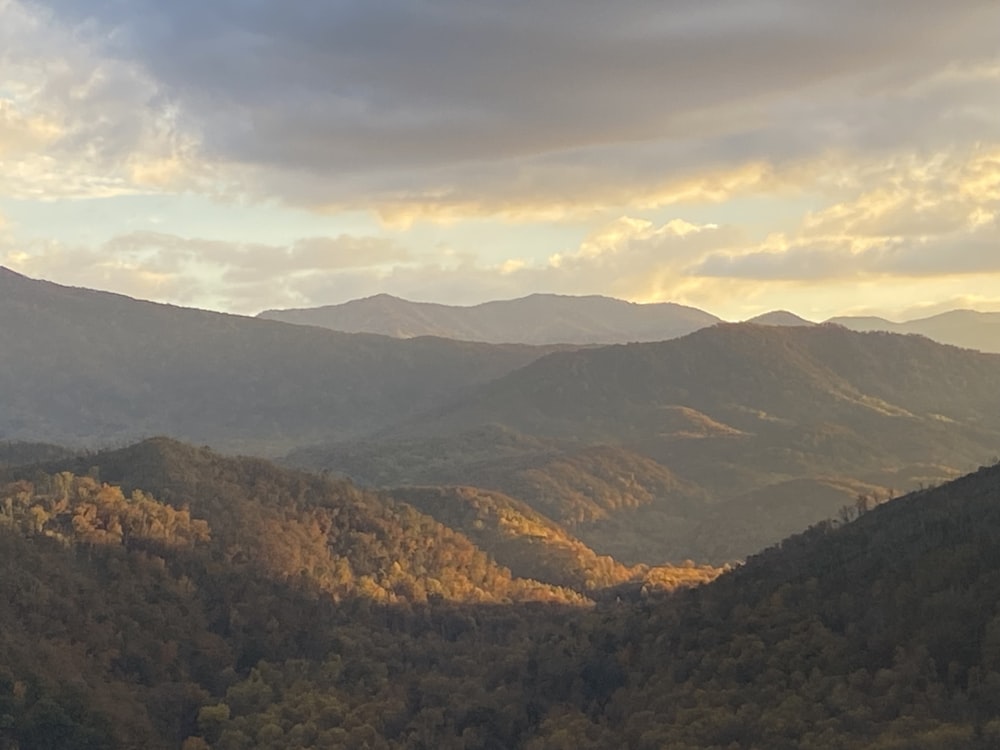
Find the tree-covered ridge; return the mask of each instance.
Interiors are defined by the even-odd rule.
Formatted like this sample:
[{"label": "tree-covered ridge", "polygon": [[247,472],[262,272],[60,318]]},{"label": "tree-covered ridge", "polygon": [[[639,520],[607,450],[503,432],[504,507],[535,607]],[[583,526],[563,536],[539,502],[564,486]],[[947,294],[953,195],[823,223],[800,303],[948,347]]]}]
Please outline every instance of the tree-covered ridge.
[{"label": "tree-covered ridge", "polygon": [[159,502],[136,488],[127,498],[119,487],[100,483],[91,477],[80,477],[64,472],[51,476],[43,475],[32,482],[22,480],[0,487],[0,524],[10,526],[25,534],[44,535],[67,543],[108,544],[130,548],[152,544],[170,547],[191,547],[211,540],[207,521],[192,518],[188,508],[177,509]]},{"label": "tree-covered ridge", "polygon": [[[494,600],[372,595],[362,584],[339,592],[308,568],[293,574],[252,549],[261,536],[239,537],[271,508],[289,520],[318,508],[355,530],[347,505],[379,504],[379,497],[360,492],[354,501],[330,490],[338,484],[161,440],[89,459],[95,476],[129,478],[122,493],[85,475],[34,474],[33,501],[25,495],[32,480],[8,475],[5,492],[11,501],[0,537],[0,740],[6,748],[342,748],[467,750],[473,748],[678,748],[682,750],[992,748],[1000,739],[1000,466],[880,505],[862,503],[856,521],[823,523],[766,551],[706,586],[665,596],[653,590],[620,589],[619,597],[588,608],[550,602],[515,600],[503,575]],[[106,528],[122,505],[162,505],[149,494],[131,495],[144,471],[174,511],[208,522],[208,532],[182,544],[166,544],[160,535],[133,543],[66,518],[96,518]],[[495,498],[466,498],[482,518],[514,507]],[[34,504],[57,511],[40,526],[31,523]],[[414,559],[402,543],[392,548],[409,567]]]},{"label": "tree-covered ridge", "polygon": [[[1000,470],[995,469],[865,511],[853,524],[823,524],[757,557],[712,584],[667,599],[649,598],[570,618],[555,615],[529,624],[530,640],[492,641],[489,628],[466,632],[453,642],[447,679],[437,671],[437,656],[419,666],[386,655],[386,671],[367,672],[363,698],[347,690],[341,661],[334,656],[321,666],[262,664],[241,689],[201,714],[200,729],[211,747],[349,747],[367,743],[371,748],[497,748],[733,750],[770,749],[986,750],[1000,743],[1000,668],[997,649],[1000,591]],[[488,656],[479,667],[460,655],[466,647]],[[245,694],[259,697],[248,706]]]},{"label": "tree-covered ridge", "polygon": [[[704,559],[687,545],[682,553],[676,543],[711,508],[710,494],[648,457],[623,447],[602,445],[588,446],[570,441],[533,438],[505,428],[488,426],[456,436],[424,439],[398,439],[318,446],[293,452],[283,462],[319,471],[332,471],[369,484],[393,487],[400,485],[452,485],[473,486],[511,496],[605,555],[655,565],[687,558]],[[721,556],[722,561],[736,559],[734,554]]]},{"label": "tree-covered ridge", "polygon": [[[176,748],[195,728],[197,709],[260,659],[316,658],[340,637],[397,621],[420,620],[436,639],[469,626],[463,619],[448,620],[454,601],[494,603],[524,600],[583,604],[584,598],[567,590],[514,578],[464,538],[407,506],[355,491],[349,485],[287,472],[262,462],[229,459],[168,441],[152,441],[132,449],[88,457],[90,477],[27,468],[0,486],[0,611],[0,747],[21,750],[37,748]],[[163,503],[133,486],[126,491],[93,478],[103,470],[109,476],[126,469],[133,480],[149,471],[149,481],[171,496],[175,504]],[[433,601],[438,614],[424,610]]]},{"label": "tree-covered ridge", "polygon": [[609,556],[598,554],[563,528],[524,503],[502,494],[471,487],[406,487],[392,490],[391,494],[464,534],[499,563],[509,568],[515,575],[594,594],[626,583],[671,589],[708,582],[722,571],[706,566],[625,566]]},{"label": "tree-covered ridge", "polygon": [[997,397],[992,385],[1000,368],[1000,356],[940,345],[922,337],[880,333],[857,333],[837,326],[779,327],[723,323],[675,340],[553,353],[490,383],[429,418],[400,428],[399,433],[451,434],[487,423],[501,424],[533,436],[573,436],[591,441],[641,439],[662,434],[661,410],[686,406],[736,430],[757,434],[769,427],[783,424],[812,425],[828,422],[855,425],[884,425],[887,418],[912,418],[918,423],[935,416],[990,430],[1000,429],[1000,413],[983,409],[996,404]]},{"label": "tree-covered ridge", "polygon": [[0,469],[16,466],[27,465],[69,458],[75,455],[73,451],[60,446],[46,443],[41,443],[17,441],[0,441]]},{"label": "tree-covered ridge", "polygon": [[340,443],[295,450],[283,460],[286,464],[316,471],[329,471],[350,477],[353,481],[376,486],[419,485],[472,485],[514,496],[559,524],[572,526],[611,518],[616,512],[653,504],[668,505],[683,513],[707,502],[706,493],[650,458],[619,446],[585,445],[572,441],[534,438],[500,426],[490,425],[450,437]]},{"label": "tree-covered ridge", "polygon": [[197,448],[166,439],[152,439],[128,448],[60,463],[59,467],[92,472],[129,492],[146,489],[174,508],[183,508],[209,523],[215,550],[225,561],[240,564],[251,560],[270,575],[285,579],[303,578],[334,596],[362,595],[381,601],[426,601],[429,596],[459,601],[503,601],[522,598],[579,601],[571,592],[515,578],[464,537],[409,506],[358,488],[348,482],[281,468],[263,459],[224,457],[204,448]]},{"label": "tree-covered ridge", "polygon": [[[1000,468],[985,469],[940,488],[918,492],[870,510],[848,525],[824,523],[751,559],[744,567],[667,605],[645,605],[619,626],[615,655],[640,654],[642,658],[629,661],[630,687],[614,696],[603,712],[622,733],[624,747],[721,748],[993,748],[1000,740],[1000,662],[997,658],[1000,615]],[[552,723],[549,737],[579,730],[584,716],[578,712]],[[580,747],[604,747],[599,740]],[[559,746],[542,739],[540,747]]]}]

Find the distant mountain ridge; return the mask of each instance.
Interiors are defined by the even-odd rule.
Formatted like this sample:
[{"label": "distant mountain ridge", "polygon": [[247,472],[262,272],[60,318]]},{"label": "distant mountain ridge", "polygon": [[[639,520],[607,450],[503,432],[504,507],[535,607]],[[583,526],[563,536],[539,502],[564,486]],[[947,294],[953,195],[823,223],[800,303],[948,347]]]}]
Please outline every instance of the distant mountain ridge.
[{"label": "distant mountain ridge", "polygon": [[[353,333],[374,333],[399,338],[430,336],[491,343],[568,344],[607,344],[660,341],[676,338],[724,321],[720,318],[700,309],[673,303],[635,303],[609,297],[536,294],[516,299],[491,301],[469,307],[409,301],[385,293],[344,303],[311,308],[265,310],[256,317]],[[840,316],[824,321],[858,331],[879,331],[922,335],[938,342],[1000,354],[1000,313],[955,310],[937,315],[898,323],[880,317]],[[772,326],[810,326],[819,324],[786,310],[775,310],[753,317],[744,322]]]},{"label": "distant mountain ridge", "polygon": [[718,317],[697,309],[673,303],[640,304],[601,296],[569,296],[549,294],[535,294],[518,299],[495,301],[467,307],[409,301],[384,294],[345,303],[315,308],[263,311],[258,317],[303,325],[311,325],[340,331],[377,333],[402,338],[433,336],[490,343],[567,344],[607,344],[628,341],[654,341],[678,337],[721,321]]},{"label": "distant mountain ridge", "polygon": [[928,317],[897,323],[879,317],[855,317],[847,316],[834,318],[828,321],[858,331],[885,331],[904,334],[919,334],[940,342],[992,353],[1000,353],[1000,312],[982,312],[971,310],[954,310]]},{"label": "distant mountain ridge", "polygon": [[0,267],[0,440],[25,440],[87,445],[134,440],[159,433],[241,452],[276,453],[320,439],[345,438],[378,429],[442,403],[475,384],[482,384],[558,348],[494,345],[427,338],[403,340],[369,334],[350,334],[136,300],[125,296],[38,281]]}]

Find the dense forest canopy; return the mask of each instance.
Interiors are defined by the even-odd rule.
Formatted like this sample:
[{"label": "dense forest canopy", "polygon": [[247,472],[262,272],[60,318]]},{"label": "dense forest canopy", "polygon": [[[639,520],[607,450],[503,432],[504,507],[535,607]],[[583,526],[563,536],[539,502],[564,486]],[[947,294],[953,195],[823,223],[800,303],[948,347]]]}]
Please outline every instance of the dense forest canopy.
[{"label": "dense forest canopy", "polygon": [[998,629],[1000,590],[1000,468],[984,469],[954,482],[878,505],[860,504],[852,521],[827,521],[754,557],[714,582],[689,591],[622,586],[595,604],[580,592],[515,577],[463,534],[427,517],[404,501],[408,498],[485,535],[490,518],[500,525],[536,524],[533,536],[559,536],[515,500],[476,491],[386,497],[256,460],[230,458],[158,439],[120,451],[5,471],[0,496],[0,666],[0,742],[4,748],[514,748],[955,748],[991,748],[1000,740]]}]

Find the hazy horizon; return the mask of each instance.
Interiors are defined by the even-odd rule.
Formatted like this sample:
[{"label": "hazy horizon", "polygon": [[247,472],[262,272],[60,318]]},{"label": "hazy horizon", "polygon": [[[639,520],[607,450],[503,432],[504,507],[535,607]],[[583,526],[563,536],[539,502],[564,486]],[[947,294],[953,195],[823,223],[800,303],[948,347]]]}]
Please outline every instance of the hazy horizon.
[{"label": "hazy horizon", "polygon": [[[605,294],[577,294],[558,292],[536,291],[517,296],[485,299],[470,302],[454,304],[435,299],[419,299],[414,297],[406,297],[382,291],[332,302],[321,302],[302,308],[262,308],[258,310],[238,311],[191,304],[180,304],[178,306],[201,310],[253,317],[271,311],[333,307],[383,296],[388,296],[408,303],[440,305],[462,308],[470,308],[497,302],[512,302],[535,296],[549,296],[579,298],[598,297],[641,305],[654,304],[662,302],[680,304],[714,315],[724,322],[745,322],[765,314],[786,312],[814,323],[821,323],[838,317],[878,317],[896,325],[950,312],[963,311],[982,313],[1000,312],[1000,304],[986,308],[964,307],[950,307],[947,302],[928,304],[895,314],[868,311],[846,310],[821,319],[811,318],[794,309],[764,306],[758,311],[743,318],[728,318],[712,310],[671,300],[643,301],[632,300]],[[21,274],[34,280],[51,282],[66,286],[124,295],[142,301],[170,304],[179,304],[167,300],[143,297],[130,292],[109,288],[102,288]],[[1,266],[17,273],[21,272],[7,266]]]}]

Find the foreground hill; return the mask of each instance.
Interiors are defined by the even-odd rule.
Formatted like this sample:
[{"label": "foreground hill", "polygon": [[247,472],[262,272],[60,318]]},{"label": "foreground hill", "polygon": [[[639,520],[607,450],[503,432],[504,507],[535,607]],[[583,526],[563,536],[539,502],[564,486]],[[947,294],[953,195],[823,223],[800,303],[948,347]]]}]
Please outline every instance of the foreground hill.
[{"label": "foreground hill", "polygon": [[697,309],[672,303],[638,304],[600,296],[571,296],[536,294],[519,299],[489,302],[469,307],[413,302],[383,294],[342,304],[309,309],[271,310],[260,313],[259,317],[291,323],[318,326],[340,331],[377,333],[403,338],[431,335],[462,340],[498,343],[553,344],[557,343],[598,344],[664,340],[680,336],[720,321],[717,317]]},{"label": "foreground hill", "polygon": [[[511,598],[564,598],[565,593],[535,583],[515,580],[464,537],[404,504],[356,488],[349,483],[281,468],[263,459],[224,457],[205,448],[197,448],[159,437],[127,448],[41,465],[56,478],[64,471],[76,476],[94,475],[129,494],[135,491],[150,493],[170,507],[184,510],[207,524],[217,554],[230,561],[247,562],[271,578],[286,579],[304,575],[312,585],[339,599],[362,592],[374,600],[424,602],[431,595],[458,601],[505,601]],[[13,468],[11,477],[30,479],[37,467]]]},{"label": "foreground hill", "polygon": [[[0,494],[0,717],[0,741],[5,747],[198,750],[369,747],[377,750],[495,748],[730,750],[735,747],[816,750],[988,750],[1000,743],[1000,468],[985,469],[932,491],[922,491],[860,512],[852,523],[824,523],[749,560],[713,583],[668,597],[628,593],[595,608],[517,600],[456,603],[444,597],[379,603],[362,585],[338,597],[316,582],[309,558],[280,574],[261,550],[231,548],[234,531],[269,513],[274,537],[289,532],[295,518],[310,518],[318,535],[340,527],[359,539],[385,538],[381,520],[364,529],[353,520],[377,498],[346,498],[336,484],[278,471],[259,462],[232,462],[175,444],[156,441],[99,459],[99,470],[133,478],[147,472],[173,502],[65,473],[5,483]],[[432,544],[388,544],[385,566],[410,567],[416,553],[438,557],[434,544],[457,550],[457,538],[437,532]],[[515,507],[495,497],[473,499],[478,521]],[[465,501],[454,496],[442,512],[462,514]],[[463,563],[453,570],[459,581],[475,569]],[[330,550],[345,549],[333,535]],[[429,564],[426,576],[444,572]]]},{"label": "foreground hill", "polygon": [[899,323],[876,317],[838,317],[829,321],[853,330],[862,331],[885,331],[906,334],[919,334],[940,342],[977,350],[996,353],[1000,352],[1000,313],[981,312],[970,310],[955,310],[933,316]]},{"label": "foreground hill", "polygon": [[[458,689],[442,700],[445,689],[472,685],[457,678],[444,683],[432,674],[416,678],[404,718],[370,734],[372,747],[511,747],[597,750],[601,748],[707,750],[762,748],[868,750],[986,750],[1000,743],[999,658],[1000,555],[995,554],[1000,533],[1000,471],[994,467],[933,491],[914,494],[868,511],[848,525],[822,524],[758,557],[713,583],[664,601],[656,598],[601,611],[553,631],[538,626],[537,644],[519,659],[508,656],[505,675],[487,670],[494,691],[489,698],[476,697],[474,710],[464,710]],[[302,673],[285,668],[254,677],[278,703],[222,721],[220,737],[269,738],[268,727],[309,696],[337,685],[317,673],[306,683],[293,683]],[[385,682],[373,704],[394,705],[392,682]],[[305,715],[317,721],[321,714],[315,709]]]},{"label": "foreground hill", "polygon": [[354,335],[138,301],[126,297],[31,280],[0,267],[0,437],[64,443],[126,441],[161,433],[228,448],[272,452],[318,439],[350,436],[383,427],[407,414],[415,414],[529,362],[547,351],[523,346],[493,346],[423,338],[405,341],[370,335]]},{"label": "foreground hill", "polygon": [[[415,490],[393,497],[365,492],[343,482],[287,470],[258,459],[228,458],[164,438],[118,450],[8,470],[0,478],[0,581],[0,740],[4,748],[176,748],[187,735],[201,733],[211,738],[220,720],[267,705],[237,682],[263,659],[319,664],[326,654],[358,651],[345,666],[344,689],[353,690],[386,672],[376,652],[400,647],[400,628],[417,663],[445,659],[454,640],[483,626],[483,638],[492,641],[501,632],[522,634],[532,621],[550,622],[544,605],[579,608],[592,602],[580,593],[514,574],[496,561],[504,557],[523,570],[593,593],[623,583],[662,589],[712,579],[718,572],[705,568],[629,570],[595,553],[512,499],[458,490]],[[235,713],[225,717],[198,709],[214,696],[232,701]],[[532,603],[512,621],[497,606]],[[424,506],[448,526],[414,509]],[[468,606],[487,607],[470,617]],[[490,648],[504,650],[503,637]],[[204,747],[193,739],[185,747]]]}]

